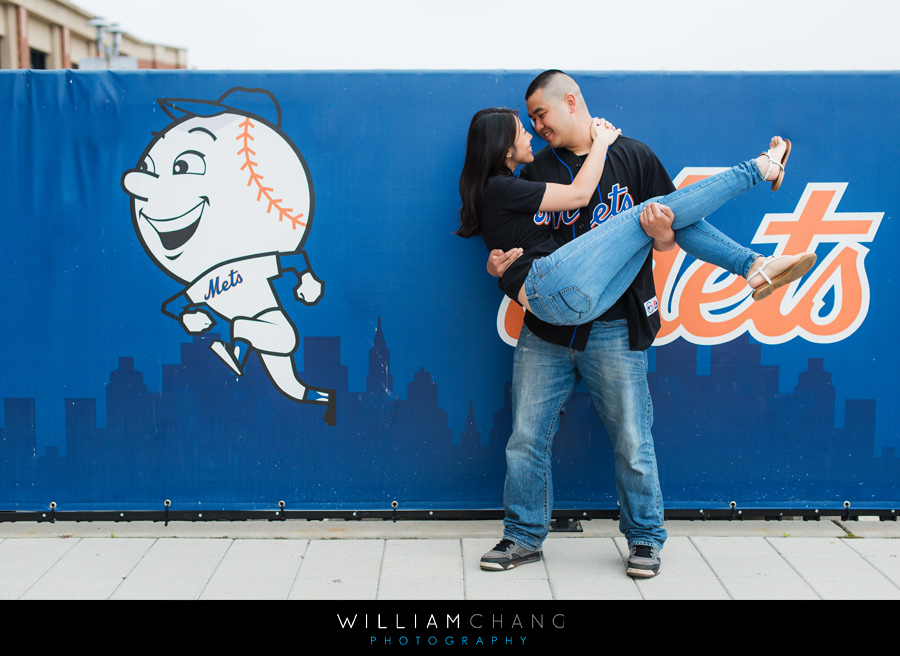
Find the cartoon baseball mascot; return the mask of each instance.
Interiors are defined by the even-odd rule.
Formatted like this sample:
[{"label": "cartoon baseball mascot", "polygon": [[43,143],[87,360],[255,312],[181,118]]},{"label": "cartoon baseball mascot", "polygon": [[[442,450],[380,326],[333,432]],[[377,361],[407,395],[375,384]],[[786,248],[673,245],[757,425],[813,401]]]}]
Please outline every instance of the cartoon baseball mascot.
[{"label": "cartoon baseball mascot", "polygon": [[308,168],[299,150],[281,130],[281,111],[277,100],[268,90],[233,88],[215,101],[167,98],[156,101],[173,122],[154,136],[143,152],[137,168],[124,172],[120,183],[131,199],[132,222],[145,252],[167,274],[185,287],[182,292],[164,302],[162,312],[180,322],[188,334],[202,334],[216,324],[216,316],[230,324],[230,342],[215,340],[209,348],[237,374],[242,376],[249,350],[255,350],[272,383],[282,394],[298,402],[324,405],[326,424],[336,424],[335,390],[310,387],[297,376],[293,355],[299,344],[298,332],[284,310],[272,283],[286,271],[297,275],[296,298],[306,305],[315,305],[322,296],[323,282],[314,275],[303,247],[313,219],[314,195]]}]

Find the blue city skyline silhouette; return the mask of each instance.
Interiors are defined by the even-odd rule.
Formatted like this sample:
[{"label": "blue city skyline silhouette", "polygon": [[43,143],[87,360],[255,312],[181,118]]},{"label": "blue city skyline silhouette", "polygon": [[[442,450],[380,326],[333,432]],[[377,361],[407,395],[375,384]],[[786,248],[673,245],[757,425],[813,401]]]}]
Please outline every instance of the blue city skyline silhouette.
[{"label": "blue city skyline silhouette", "polygon": [[[180,362],[162,365],[161,390],[149,390],[130,355],[121,357],[106,386],[104,423],[95,398],[65,398],[65,456],[53,445],[38,453],[34,398],[5,398],[0,440],[0,500],[7,509],[39,509],[55,501],[58,510],[157,509],[169,498],[173,509],[271,509],[284,499],[287,509],[388,509],[395,500],[400,509],[501,508],[505,445],[512,427],[510,383],[506,382],[502,406],[494,409],[491,426],[477,426],[474,398],[468,402],[464,428],[455,434],[438,400],[438,386],[424,366],[414,373],[402,400],[394,386],[389,344],[379,319],[371,344],[364,391],[349,390],[350,369],[342,363],[340,336],[305,336],[302,362],[296,363],[300,377],[337,390],[337,426],[325,426],[322,407],[294,403],[273,388],[255,357],[250,358],[245,376],[237,378],[208,350],[218,333],[204,334],[182,344]],[[656,417],[653,429],[666,507],[707,507],[711,504],[769,507],[851,503],[858,508],[895,499],[900,468],[895,447],[885,447],[875,454],[875,399],[847,399],[843,428],[835,428],[836,388],[822,358],[810,358],[791,394],[778,394],[779,366],[761,366],[761,347],[746,336],[710,349],[708,372],[698,373],[697,347],[680,339],[656,351],[655,368],[648,375]],[[610,438],[585,389],[580,386],[564,408],[552,449],[556,508],[616,508]]]}]

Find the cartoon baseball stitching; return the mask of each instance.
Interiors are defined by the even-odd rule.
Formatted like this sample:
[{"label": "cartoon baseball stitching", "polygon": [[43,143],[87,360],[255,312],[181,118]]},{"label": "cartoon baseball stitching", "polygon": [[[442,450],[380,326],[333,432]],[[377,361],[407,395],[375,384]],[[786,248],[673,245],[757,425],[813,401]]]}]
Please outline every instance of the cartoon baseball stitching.
[{"label": "cartoon baseball stitching", "polygon": [[[255,350],[271,382],[282,394],[298,402],[325,405],[324,421],[330,426],[336,423],[335,390],[310,387],[298,377],[293,357],[299,343],[298,332],[285,311],[272,283],[286,271],[296,274],[295,298],[306,305],[316,305],[323,295],[323,282],[312,272],[304,246],[313,219],[314,195],[309,169],[300,151],[281,129],[281,111],[276,97],[266,90],[235,87],[214,100],[163,98],[156,101],[173,122],[154,136],[141,155],[138,166],[123,173],[120,185],[129,196],[133,226],[146,253],[165,273],[186,287],[163,303],[161,312],[180,322],[189,335],[209,331],[218,317],[230,324],[230,342],[214,340],[209,348],[239,376],[243,374],[249,350]],[[262,103],[273,121],[241,107],[258,108]]]}]

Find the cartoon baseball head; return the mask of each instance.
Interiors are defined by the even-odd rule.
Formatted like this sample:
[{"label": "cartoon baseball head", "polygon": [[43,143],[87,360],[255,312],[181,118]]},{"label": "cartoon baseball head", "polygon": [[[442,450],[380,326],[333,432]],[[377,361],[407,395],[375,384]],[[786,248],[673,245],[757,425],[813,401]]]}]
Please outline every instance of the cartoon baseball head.
[{"label": "cartoon baseball head", "polygon": [[[265,90],[234,88],[215,101],[180,99],[161,99],[157,101],[174,122],[155,135],[142,154],[138,166],[122,174],[121,185],[131,199],[132,222],[146,252],[168,275],[187,284],[217,265],[260,254],[296,252],[301,248],[311,224],[314,205],[313,187],[306,162],[294,144],[281,130],[280,107],[272,94]],[[274,110],[274,120],[262,118]],[[242,107],[253,106],[253,113]]]}]

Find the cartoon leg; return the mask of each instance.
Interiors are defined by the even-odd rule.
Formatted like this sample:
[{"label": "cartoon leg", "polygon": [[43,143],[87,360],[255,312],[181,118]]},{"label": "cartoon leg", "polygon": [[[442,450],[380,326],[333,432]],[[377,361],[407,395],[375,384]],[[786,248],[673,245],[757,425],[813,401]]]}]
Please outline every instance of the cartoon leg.
[{"label": "cartoon leg", "polygon": [[221,359],[239,376],[243,375],[243,369],[251,348],[283,355],[291,354],[296,348],[298,342],[296,332],[289,320],[280,310],[270,310],[254,318],[238,318],[232,322],[232,338],[231,343],[216,339],[209,347]]},{"label": "cartoon leg", "polygon": [[285,395],[299,402],[304,403],[322,404],[327,406],[324,418],[326,424],[333,426],[336,422],[336,390],[310,387],[297,377],[292,357],[285,355],[277,355],[266,353],[260,353],[259,357],[269,377],[277,388]]},{"label": "cartoon leg", "polygon": [[292,354],[298,345],[298,338],[295,328],[286,315],[281,310],[275,309],[263,313],[252,319],[240,318],[234,320],[232,326],[232,334],[233,342],[242,341],[250,345],[258,351],[283,355]]},{"label": "cartoon leg", "polygon": [[248,344],[257,350],[261,361],[268,375],[277,388],[285,395],[299,402],[326,405],[325,422],[334,426],[336,396],[335,391],[310,387],[298,378],[292,357],[298,343],[298,338],[295,327],[281,310],[271,310],[253,319],[235,319],[232,329],[234,351],[239,353],[240,343]]}]

